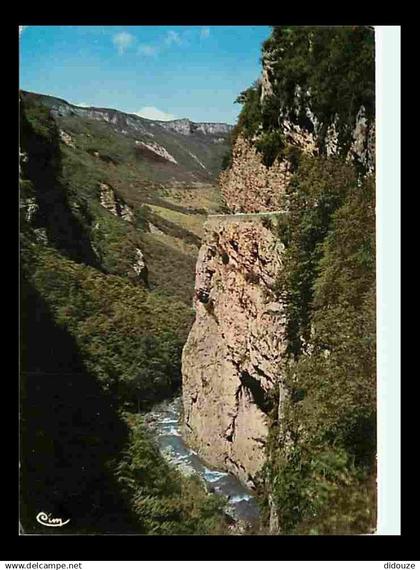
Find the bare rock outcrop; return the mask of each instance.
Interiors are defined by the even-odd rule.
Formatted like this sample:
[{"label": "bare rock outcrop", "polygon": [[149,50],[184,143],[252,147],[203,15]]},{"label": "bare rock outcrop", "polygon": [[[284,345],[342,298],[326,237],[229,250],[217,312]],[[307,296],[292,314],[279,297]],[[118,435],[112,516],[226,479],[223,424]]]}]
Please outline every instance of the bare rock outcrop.
[{"label": "bare rock outcrop", "polygon": [[114,191],[108,184],[104,183],[99,183],[100,195],[100,201],[101,205],[114,215],[120,217],[126,221],[131,222],[134,220],[134,213],[132,209],[126,204],[116,195]]},{"label": "bare rock outcrop", "polygon": [[[277,211],[285,208],[284,196],[293,174],[292,166],[287,158],[277,158],[270,167],[264,165],[261,154],[256,149],[254,142],[239,136],[236,140],[232,150],[232,160],[231,167],[220,174],[219,181],[224,201],[231,212],[254,212]],[[311,131],[287,119],[282,120],[280,127],[285,144],[309,156],[324,154],[331,157],[342,156],[345,160],[363,165],[366,173],[373,173],[375,166],[375,123],[367,121],[366,112],[363,105],[358,112],[350,138],[352,142],[344,155],[339,142],[338,116],[328,127],[325,134],[321,138],[318,131],[322,131],[322,126],[312,114],[309,108],[306,111],[313,124]]]},{"label": "bare rock outcrop", "polygon": [[262,161],[260,153],[244,138],[239,136],[232,150],[232,164],[230,169],[222,172],[219,179],[223,197],[230,210],[234,212],[252,212],[277,211],[282,208],[282,197],[291,178],[290,165],[288,161],[277,161],[270,167],[265,166]]},{"label": "bare rock outcrop", "polygon": [[170,129],[187,136],[195,132],[199,132],[205,135],[210,135],[227,134],[231,131],[233,127],[225,123],[196,123],[185,118],[183,119],[179,119],[168,121],[159,121],[159,124],[165,128]]},{"label": "bare rock outcrop", "polygon": [[135,248],[135,260],[133,264],[133,270],[137,277],[143,281],[147,284],[148,270],[143,252],[139,248]]},{"label": "bare rock outcrop", "polygon": [[183,352],[183,393],[185,437],[189,444],[212,465],[229,470],[250,486],[265,460],[265,443],[268,429],[267,420],[271,405],[270,390],[279,382],[282,361],[285,348],[284,336],[285,320],[284,307],[277,299],[275,292],[275,279],[281,269],[283,245],[263,218],[257,216],[239,220],[235,216],[209,218],[205,228],[205,236],[199,254],[197,265],[195,299],[196,318]]},{"label": "bare rock outcrop", "polygon": [[59,136],[61,141],[68,146],[72,148],[75,148],[75,145],[73,139],[70,134],[61,129],[59,131]]}]

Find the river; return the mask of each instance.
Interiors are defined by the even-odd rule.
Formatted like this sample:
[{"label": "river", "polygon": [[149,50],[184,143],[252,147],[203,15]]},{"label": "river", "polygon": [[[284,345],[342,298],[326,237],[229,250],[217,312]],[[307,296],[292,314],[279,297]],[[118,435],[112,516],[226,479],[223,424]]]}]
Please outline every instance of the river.
[{"label": "river", "polygon": [[144,415],[145,422],[153,433],[162,454],[169,463],[185,474],[195,474],[199,476],[209,491],[225,496],[228,500],[228,505],[226,513],[238,522],[249,524],[256,523],[260,519],[260,514],[256,499],[250,490],[246,487],[235,477],[227,472],[213,468],[205,463],[196,453],[186,445],[181,434],[181,416],[182,400],[180,396],[156,405],[152,410]]}]

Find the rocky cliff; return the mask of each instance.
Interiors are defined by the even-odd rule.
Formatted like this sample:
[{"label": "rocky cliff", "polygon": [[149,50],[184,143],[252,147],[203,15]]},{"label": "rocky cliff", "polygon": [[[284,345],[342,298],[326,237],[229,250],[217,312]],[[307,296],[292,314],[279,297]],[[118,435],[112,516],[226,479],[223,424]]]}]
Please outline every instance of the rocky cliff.
[{"label": "rocky cliff", "polygon": [[238,212],[274,211],[280,207],[285,193],[302,155],[338,158],[355,165],[362,177],[375,171],[374,39],[373,31],[366,27],[327,29],[313,28],[275,27],[271,36],[264,44],[262,52],[262,69],[260,78],[237,99],[244,105],[233,136],[234,140],[230,168],[220,174],[220,181],[225,202],[231,211]]},{"label": "rocky cliff", "polygon": [[292,144],[304,149],[310,146],[318,154],[337,156],[357,164],[365,173],[374,171],[375,155],[375,111],[374,88],[375,77],[374,60],[375,41],[373,29],[367,26],[336,28],[315,28],[275,27],[270,38],[265,42],[262,53],[262,73],[258,85],[261,116],[260,134],[274,128],[279,130],[283,136],[285,144]]},{"label": "rocky cliff", "polygon": [[225,135],[229,134],[233,127],[225,123],[207,123],[201,122],[197,123],[189,120],[190,119],[176,119],[178,120],[166,121],[157,121],[162,127],[173,130],[185,135],[190,135],[194,133],[201,133],[205,135]]},{"label": "rocky cliff", "polygon": [[210,464],[230,470],[251,487],[255,477],[265,461],[265,442],[267,435],[267,416],[271,408],[270,390],[278,383],[284,347],[284,307],[278,301],[274,290],[276,277],[281,268],[281,254],[283,247],[273,231],[270,220],[260,217],[215,216],[210,218],[205,227],[205,234],[197,263],[195,298],[196,319],[183,352],[183,394],[185,417],[185,435],[187,440]]},{"label": "rocky cliff", "polygon": [[[183,382],[185,422],[185,435],[190,444],[211,464],[228,469],[248,485],[254,485],[259,471],[273,452],[266,449],[269,430],[283,423],[286,392],[284,365],[287,361],[286,348],[290,349],[290,327],[294,318],[286,304],[290,294],[275,285],[288,259],[283,253],[285,248],[273,226],[276,216],[267,212],[292,211],[292,221],[285,220],[285,243],[289,240],[299,214],[296,204],[307,213],[308,221],[296,251],[321,241],[328,232],[330,194],[332,188],[361,183],[374,171],[374,84],[373,33],[367,28],[324,29],[310,28],[276,28],[262,50],[262,77],[238,98],[243,107],[232,137],[234,141],[229,168],[221,173],[219,180],[226,207],[235,214],[209,219],[197,262],[195,296],[196,319],[183,352]],[[295,262],[302,272],[290,286],[304,289],[298,305],[311,311],[312,283],[305,289],[307,276],[304,271],[311,271],[317,252],[315,245],[308,262],[303,255]],[[270,530],[278,533],[278,509],[269,491],[267,499],[271,509]],[[356,173],[354,178],[346,171],[347,167]]]},{"label": "rocky cliff", "polygon": [[284,194],[292,175],[291,165],[288,160],[276,161],[270,168],[263,164],[261,156],[252,144],[240,135],[232,148],[232,163],[230,168],[220,174],[220,185],[225,202],[229,209],[234,212],[264,212],[281,210],[284,206]]},{"label": "rocky cliff", "polygon": [[[285,117],[279,118],[279,130],[281,138],[276,158],[268,164],[264,159],[264,134],[256,133],[251,141],[240,134],[233,145],[230,169],[221,172],[219,179],[223,197],[228,208],[234,212],[259,212],[280,210],[285,207],[284,197],[300,156],[302,155],[311,156],[344,157],[346,161],[360,165],[364,175],[373,173],[375,166],[375,122],[367,118],[365,107],[361,106],[356,114],[349,133],[348,144],[344,146],[340,143],[340,128],[337,124],[337,117],[328,125],[322,124],[307,106],[305,112],[308,121],[304,127],[297,121],[292,121]],[[272,92],[268,78],[267,68],[264,67],[263,79],[259,85],[262,107]]]}]

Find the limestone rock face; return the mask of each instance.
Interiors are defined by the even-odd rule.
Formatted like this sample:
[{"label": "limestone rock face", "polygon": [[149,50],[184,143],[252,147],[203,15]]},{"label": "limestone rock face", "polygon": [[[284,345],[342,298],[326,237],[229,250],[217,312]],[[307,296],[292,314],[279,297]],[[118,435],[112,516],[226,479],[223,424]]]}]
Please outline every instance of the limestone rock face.
[{"label": "limestone rock face", "polygon": [[185,118],[183,119],[179,119],[158,123],[165,128],[173,130],[187,136],[197,131],[205,135],[228,134],[232,130],[233,126],[223,123],[196,123]]},{"label": "limestone rock face", "polygon": [[100,183],[100,202],[102,206],[116,216],[118,215],[117,211],[115,195],[111,187],[105,183]]},{"label": "limestone rock face", "polygon": [[375,166],[375,124],[367,121],[365,108],[362,106],[357,114],[355,126],[352,135],[352,144],[347,158],[351,160],[357,159],[360,163],[364,165],[368,173],[373,173]]},{"label": "limestone rock face", "polygon": [[109,185],[105,183],[100,183],[99,187],[100,189],[100,204],[114,215],[123,219],[131,223],[134,219],[134,214],[131,208],[120,199]]},{"label": "limestone rock face", "polygon": [[277,211],[282,209],[282,197],[291,177],[290,165],[288,161],[276,162],[270,167],[266,167],[262,162],[260,154],[256,150],[244,137],[238,137],[232,150],[232,165],[230,169],[222,172],[220,176],[220,185],[225,202],[232,212],[246,212]]},{"label": "limestone rock face", "polygon": [[[230,212],[253,212],[276,211],[286,209],[284,197],[292,176],[291,163],[286,159],[276,159],[272,167],[267,167],[263,164],[261,155],[251,141],[239,136],[236,141],[232,150],[232,166],[220,174],[219,179],[222,194]],[[281,121],[280,128],[286,144],[295,147],[306,155],[315,156],[323,153],[329,157],[343,156],[345,160],[358,163],[364,167],[366,173],[373,173],[375,166],[375,123],[367,121],[365,109],[361,107],[357,115],[351,135],[351,142],[348,150],[344,152],[339,143],[338,117],[327,127],[325,135],[319,136],[323,126],[307,107],[306,114],[313,127],[311,131],[287,119]]]},{"label": "limestone rock face", "polygon": [[51,105],[51,111],[53,116],[75,116],[97,120],[101,120],[114,125],[123,132],[127,129],[132,129],[141,133],[147,133],[147,125],[154,124],[158,125],[166,129],[174,131],[187,136],[197,132],[207,135],[226,135],[232,130],[233,126],[225,123],[196,123],[186,118],[167,121],[152,120],[132,114],[123,113],[114,109],[91,107],[82,107],[71,104],[64,100],[52,97],[49,97],[49,105]]},{"label": "limestone rock face", "polygon": [[153,142],[149,143],[145,143],[141,141],[140,141],[135,140],[136,144],[143,146],[157,155],[175,164],[177,164],[177,162],[175,158],[163,147],[157,143]]},{"label": "limestone rock face", "polygon": [[[368,119],[365,107],[361,105],[350,127],[349,141],[340,147],[340,117],[336,114],[331,118],[329,123],[325,124],[314,112],[310,90],[305,90],[297,83],[294,87],[294,96],[292,104],[287,108],[278,108],[278,126],[284,137],[285,143],[297,146],[300,150],[314,154],[325,154],[329,156],[341,156],[349,161],[353,161],[361,165],[366,173],[372,173],[375,168],[375,121]],[[262,55],[262,71],[260,81],[261,92],[260,97],[260,102],[262,109],[269,103],[276,90],[275,65],[279,57],[275,50],[264,49]],[[300,124],[289,120],[291,116],[304,118]]]},{"label": "limestone rock face", "polygon": [[25,198],[21,199],[20,204],[21,209],[22,207],[26,221],[30,223],[33,219],[36,213],[38,212],[39,208],[37,201],[35,197],[30,197],[25,199]]},{"label": "limestone rock face", "polygon": [[133,270],[139,279],[143,280],[147,284],[148,271],[143,252],[139,248],[135,248],[135,260],[133,266]]},{"label": "limestone rock face", "polygon": [[72,137],[68,133],[61,129],[59,131],[59,136],[61,141],[68,146],[75,148],[75,146]]},{"label": "limestone rock face", "polygon": [[205,228],[205,235],[197,262],[195,300],[196,318],[183,352],[183,397],[186,441],[210,464],[227,469],[252,487],[253,479],[265,462],[265,442],[267,435],[267,415],[271,406],[266,394],[278,383],[285,346],[284,338],[285,320],[284,306],[277,300],[273,290],[276,276],[281,269],[282,244],[260,216],[239,220],[235,217],[209,218]]}]

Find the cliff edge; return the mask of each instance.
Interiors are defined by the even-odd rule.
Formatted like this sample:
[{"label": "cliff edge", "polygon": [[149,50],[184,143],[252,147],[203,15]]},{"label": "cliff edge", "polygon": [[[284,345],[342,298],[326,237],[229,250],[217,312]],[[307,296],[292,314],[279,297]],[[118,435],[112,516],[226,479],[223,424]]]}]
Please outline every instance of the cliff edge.
[{"label": "cliff edge", "polygon": [[281,253],[284,245],[278,240],[272,219],[258,216],[239,219],[235,216],[219,217],[210,217],[205,227],[205,236],[198,256],[194,302],[196,318],[183,352],[183,394],[186,440],[208,463],[221,468],[226,468],[252,487],[253,480],[265,461],[265,442],[268,430],[267,421],[271,406],[270,392],[278,381],[283,352],[285,348],[284,339],[285,318],[283,305],[277,301],[275,290],[276,277],[281,268]]}]

